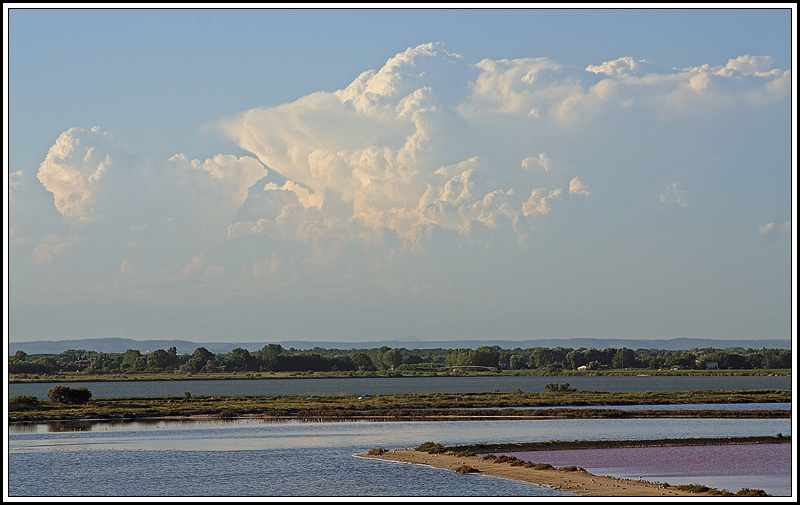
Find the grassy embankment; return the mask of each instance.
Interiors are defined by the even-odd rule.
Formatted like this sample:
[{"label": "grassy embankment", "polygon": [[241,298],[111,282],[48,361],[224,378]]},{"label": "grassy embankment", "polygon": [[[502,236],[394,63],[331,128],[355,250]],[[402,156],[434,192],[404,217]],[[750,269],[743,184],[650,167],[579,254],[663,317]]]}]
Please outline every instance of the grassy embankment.
[{"label": "grassy embankment", "polygon": [[[94,398],[82,405],[64,405],[45,400],[35,401],[26,405],[15,405],[13,397],[9,403],[9,421],[28,421],[62,419],[125,419],[182,416],[214,416],[224,418],[251,416],[274,419],[288,418],[295,419],[472,419],[498,417],[531,418],[550,417],[566,418],[677,417],[791,417],[790,410],[654,410],[628,411],[601,408],[610,405],[641,405],[715,403],[791,402],[791,390],[728,391],[724,390],[644,392],[617,392],[567,391],[532,393],[518,391],[512,392],[472,393],[390,394],[374,395],[360,400],[358,395],[323,395],[310,397],[306,395],[248,396],[194,396],[189,392],[184,396],[133,398]],[[568,408],[576,406],[588,406],[597,408]],[[563,407],[555,409],[539,409],[542,407]]]},{"label": "grassy embankment", "polygon": [[103,373],[91,372],[65,372],[51,375],[43,374],[9,374],[9,383],[44,382],[79,382],[124,381],[202,380],[313,378],[327,379],[332,378],[381,378],[420,377],[511,376],[758,376],[791,375],[791,369],[725,370],[664,370],[642,369],[589,371],[562,370],[550,371],[539,369],[529,370],[475,371],[453,369],[445,371],[409,370],[322,372],[305,371],[277,372],[230,372],[208,373],[158,372]]}]

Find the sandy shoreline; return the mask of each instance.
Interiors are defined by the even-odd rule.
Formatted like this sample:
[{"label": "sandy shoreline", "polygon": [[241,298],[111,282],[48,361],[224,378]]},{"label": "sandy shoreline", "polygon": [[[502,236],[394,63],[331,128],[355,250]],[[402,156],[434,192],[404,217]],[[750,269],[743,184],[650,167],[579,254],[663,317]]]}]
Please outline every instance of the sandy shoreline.
[{"label": "sandy shoreline", "polygon": [[[713,496],[708,493],[694,493],[671,488],[663,488],[657,483],[595,475],[582,471],[566,471],[557,469],[541,470],[519,466],[512,466],[507,463],[495,463],[491,460],[484,460],[479,456],[461,456],[441,454],[430,454],[418,450],[399,450],[385,451],[378,455],[362,454],[357,456],[413,464],[423,464],[438,468],[454,470],[465,464],[478,470],[480,474],[532,483],[563,491],[568,491],[582,496],[607,497],[617,496],[622,497],[647,496],[672,497],[692,497]],[[471,478],[474,474],[464,474],[463,478]]]}]

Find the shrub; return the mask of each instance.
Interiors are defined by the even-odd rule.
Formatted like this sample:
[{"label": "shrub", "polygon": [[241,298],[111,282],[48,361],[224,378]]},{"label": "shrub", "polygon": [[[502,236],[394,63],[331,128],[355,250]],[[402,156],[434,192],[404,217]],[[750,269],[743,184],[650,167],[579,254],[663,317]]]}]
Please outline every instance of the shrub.
[{"label": "shrub", "polygon": [[370,455],[375,456],[380,455],[387,450],[384,448],[371,448],[368,452],[367,454]]},{"label": "shrub", "polygon": [[422,452],[427,452],[430,454],[440,454],[445,452],[446,450],[444,446],[438,443],[429,442],[425,442],[416,448],[415,450]]},{"label": "shrub", "polygon": [[516,460],[517,460],[517,458],[513,456],[502,455],[497,457],[494,461],[494,463],[501,463],[512,462]]},{"label": "shrub", "polygon": [[549,392],[573,392],[577,389],[573,387],[568,383],[559,384],[557,380],[555,383],[549,383],[545,384],[545,390]]},{"label": "shrub", "polygon": [[751,496],[764,497],[771,496],[763,490],[759,489],[742,488],[734,494],[737,496]]},{"label": "shrub", "polygon": [[532,467],[536,470],[549,470],[554,468],[551,464],[547,463],[537,463]]},{"label": "shrub", "polygon": [[701,493],[709,491],[709,487],[699,484],[687,484],[685,485],[680,485],[676,486],[677,489],[694,493]]},{"label": "shrub", "polygon": [[39,399],[34,395],[17,395],[10,398],[8,403],[9,407],[9,410],[22,410],[35,407],[39,405]]},{"label": "shrub", "polygon": [[461,466],[455,469],[454,471],[461,474],[466,474],[475,472],[479,472],[479,470],[473,467],[466,465],[461,465]]},{"label": "shrub", "polygon": [[724,489],[720,491],[711,487],[708,492],[710,495],[717,496],[736,496],[735,494],[729,491]]},{"label": "shrub", "polygon": [[65,404],[84,404],[92,397],[92,393],[87,388],[82,386],[74,388],[75,389],[62,385],[58,385],[48,391],[47,395],[50,400],[56,403]]}]

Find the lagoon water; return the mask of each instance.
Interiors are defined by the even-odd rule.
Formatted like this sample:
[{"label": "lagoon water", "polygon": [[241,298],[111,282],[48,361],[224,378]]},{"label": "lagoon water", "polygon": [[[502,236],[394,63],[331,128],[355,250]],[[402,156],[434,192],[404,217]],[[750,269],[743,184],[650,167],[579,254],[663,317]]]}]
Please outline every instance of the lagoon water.
[{"label": "lagoon water", "polygon": [[[373,421],[319,422],[248,420],[185,420],[31,423],[8,426],[8,496],[137,496],[146,497],[191,496],[339,497],[344,496],[571,496],[545,487],[478,475],[461,475],[448,470],[355,457],[373,447],[410,448],[427,441],[451,444],[519,442],[555,440],[632,439],[773,435],[791,435],[792,419],[679,419],[494,420],[484,421],[377,422]],[[543,391],[546,382],[569,382],[578,389],[608,391],[736,389],[791,389],[791,377],[458,377],[371,379],[281,379],[86,383],[95,397],[182,396],[186,390],[194,395],[353,394],[513,391]],[[52,384],[9,384],[8,395],[34,394],[44,399]],[[789,408],[789,404],[750,404],[750,408]],[[710,476],[686,476],[690,482],[703,484]],[[775,491],[761,485],[755,486],[777,495]],[[675,475],[668,482],[681,483]]]},{"label": "lagoon water", "polygon": [[[73,383],[72,387],[87,386],[96,398],[166,396],[183,396],[187,391],[194,395],[281,395],[312,394],[316,395],[345,394],[429,393],[447,392],[452,393],[501,391],[510,392],[519,389],[525,392],[543,392],[546,384],[551,382],[568,383],[579,390],[620,392],[625,391],[753,390],[760,389],[791,390],[792,376],[541,376],[480,376],[476,377],[415,377],[393,378],[346,378],[326,379],[318,378],[206,380],[120,381]],[[34,395],[45,400],[47,391],[59,383],[10,383],[8,395]]]},{"label": "lagoon water", "polygon": [[40,425],[17,425],[9,435],[9,496],[354,496],[544,496],[567,495],[541,486],[476,475],[461,475],[451,471],[355,457],[373,447],[408,448],[429,441],[451,444],[590,439],[738,436],[791,434],[791,419],[627,419],[392,422],[357,421],[349,422],[282,422],[249,420],[118,422],[93,423],[90,430],[50,431]]}]

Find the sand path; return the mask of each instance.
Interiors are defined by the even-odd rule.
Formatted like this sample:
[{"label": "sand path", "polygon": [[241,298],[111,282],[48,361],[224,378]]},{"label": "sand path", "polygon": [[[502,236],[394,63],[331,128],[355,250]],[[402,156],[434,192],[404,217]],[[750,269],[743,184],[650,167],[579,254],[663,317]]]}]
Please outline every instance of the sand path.
[{"label": "sand path", "polygon": [[[480,474],[538,484],[558,490],[572,492],[582,496],[609,497],[653,496],[666,497],[689,497],[712,496],[706,493],[693,493],[670,488],[664,488],[656,483],[595,475],[581,471],[569,472],[555,469],[547,470],[537,470],[520,466],[512,466],[508,463],[494,463],[490,460],[484,460],[479,456],[457,456],[440,454],[436,455],[414,450],[393,450],[377,455],[362,454],[358,456],[413,464],[424,464],[438,468],[455,470],[464,464],[479,470]],[[471,478],[474,474],[465,474],[462,478]]]}]

